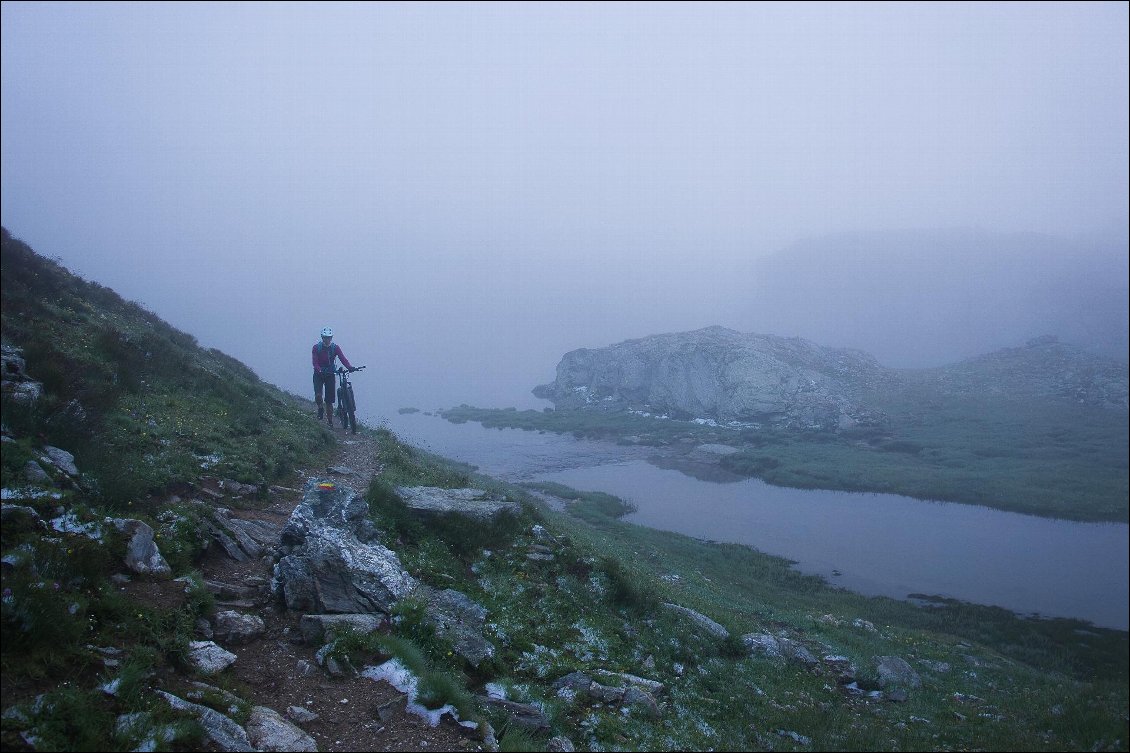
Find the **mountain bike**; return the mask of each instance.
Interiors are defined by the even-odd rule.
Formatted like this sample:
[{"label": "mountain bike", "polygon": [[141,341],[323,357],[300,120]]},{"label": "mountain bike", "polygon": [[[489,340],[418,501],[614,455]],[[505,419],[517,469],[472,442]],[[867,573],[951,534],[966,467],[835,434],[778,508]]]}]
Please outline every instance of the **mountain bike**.
[{"label": "mountain bike", "polygon": [[353,387],[348,377],[349,373],[362,370],[367,367],[362,366],[349,369],[340,366],[336,370],[338,377],[336,415],[342,426],[356,435],[357,429],[355,414],[356,405]]}]

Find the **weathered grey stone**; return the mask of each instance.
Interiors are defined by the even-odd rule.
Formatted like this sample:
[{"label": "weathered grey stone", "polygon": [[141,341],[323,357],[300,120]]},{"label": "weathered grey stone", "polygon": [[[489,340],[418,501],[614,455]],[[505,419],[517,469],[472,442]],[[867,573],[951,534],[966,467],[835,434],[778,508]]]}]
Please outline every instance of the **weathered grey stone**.
[{"label": "weathered grey stone", "polygon": [[34,508],[28,506],[9,504],[3,504],[0,508],[0,522],[4,526],[31,526],[38,527],[46,524]]},{"label": "weathered grey stone", "polygon": [[660,713],[658,705],[656,701],[650,693],[638,687],[630,687],[625,690],[621,703],[623,707],[637,707],[642,709],[649,715],[653,717],[658,717]]},{"label": "weathered grey stone", "polygon": [[520,504],[491,494],[482,490],[470,488],[452,489],[419,486],[421,487],[397,487],[396,492],[410,509],[419,513],[430,514],[455,513],[481,519],[490,519],[505,511],[516,512],[520,511]]},{"label": "weathered grey stone", "polygon": [[671,603],[664,603],[663,606],[668,609],[684,615],[688,617],[700,627],[719,638],[725,639],[729,637],[729,633],[727,629],[718,623],[696,611]]},{"label": "weathered grey stone", "polygon": [[381,628],[387,621],[385,617],[372,614],[310,614],[301,616],[300,629],[306,644],[323,644],[329,636],[335,629],[348,628],[361,633],[371,633]]},{"label": "weathered grey stone", "polygon": [[627,686],[633,686],[642,689],[652,695],[658,695],[666,689],[663,683],[631,674],[619,672],[614,672],[602,669],[595,670],[596,675],[603,678],[612,678]]},{"label": "weathered grey stone", "polygon": [[[244,521],[231,517],[230,511],[224,508],[215,508],[209,521],[211,534],[232,558],[238,561],[261,558],[266,552],[265,544],[274,544],[278,539],[278,531],[268,533],[249,521]],[[233,550],[233,544],[238,550]]]},{"label": "weathered grey stone", "polygon": [[268,707],[254,706],[246,726],[247,737],[256,751],[318,751],[317,744],[313,738],[284,717]]},{"label": "weathered grey stone", "polygon": [[884,689],[897,687],[906,688],[916,688],[921,686],[921,679],[915,670],[902,658],[891,656],[879,656],[875,658],[877,664],[878,682],[880,687]]},{"label": "weathered grey stone", "polygon": [[483,637],[482,632],[487,614],[487,610],[462,593],[451,589],[437,590],[421,586],[420,593],[424,596],[427,613],[438,635],[451,642],[455,651],[472,665],[477,667],[481,662],[495,655],[495,647]]},{"label": "weathered grey stone", "polygon": [[205,675],[211,675],[219,673],[236,661],[237,656],[221,647],[209,639],[208,641],[194,641],[189,644],[189,661],[198,672]]},{"label": "weathered grey stone", "polygon": [[367,516],[368,506],[347,487],[315,479],[309,482],[303,500],[295,509],[281,535],[281,557],[275,568],[272,587],[292,610],[316,613],[390,613],[395,602],[414,591],[418,584],[401,566],[396,554],[375,540],[375,530]]},{"label": "weathered grey stone", "polygon": [[318,719],[319,715],[301,706],[294,705],[287,707],[286,715],[293,721],[299,724],[309,723]]},{"label": "weathered grey stone", "polygon": [[79,473],[74,461],[74,456],[70,453],[57,447],[48,446],[43,449],[54,466],[69,476],[73,477],[77,477]]},{"label": "weathered grey stone", "polygon": [[45,486],[52,485],[52,479],[35,460],[28,460],[25,465],[23,470],[24,476],[30,484]]},{"label": "weathered grey stone", "polygon": [[226,610],[216,614],[213,620],[213,633],[215,638],[229,644],[236,645],[248,643],[263,634],[265,627],[264,621],[256,615],[243,614],[232,610]]},{"label": "weathered grey stone", "polygon": [[204,729],[206,736],[223,751],[255,751],[248,738],[246,731],[230,718],[208,707],[187,701],[164,691],[157,690],[156,693],[165,699],[176,710],[192,713],[200,722]]},{"label": "weathered grey stone", "polygon": [[171,576],[171,569],[161,554],[154,540],[154,530],[147,524],[137,519],[116,519],[108,518],[107,522],[113,525],[120,531],[130,536],[124,560],[129,569],[139,574],[161,577]]},{"label": "weathered grey stone", "polygon": [[776,636],[766,633],[757,634],[752,633],[741,636],[741,640],[752,655],[762,655],[772,658],[779,657],[809,665],[818,664],[819,660],[802,644],[783,635]]},{"label": "weathered grey stone", "polygon": [[562,736],[556,736],[551,738],[546,744],[546,751],[553,753],[572,753],[576,750],[573,743],[569,738]]},{"label": "weathered grey stone", "polygon": [[531,704],[524,704],[502,699],[489,697],[485,699],[487,704],[500,709],[507,713],[510,722],[520,727],[534,731],[544,731],[550,728],[549,720],[539,708]]}]

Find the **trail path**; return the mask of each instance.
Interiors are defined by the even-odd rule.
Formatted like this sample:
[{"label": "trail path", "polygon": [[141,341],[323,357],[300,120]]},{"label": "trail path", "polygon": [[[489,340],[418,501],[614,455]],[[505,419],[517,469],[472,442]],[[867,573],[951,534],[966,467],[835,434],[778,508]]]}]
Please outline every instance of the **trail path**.
[{"label": "trail path", "polygon": [[[260,616],[267,628],[259,638],[242,645],[223,645],[239,657],[225,673],[227,687],[252,704],[265,706],[285,716],[289,707],[297,706],[317,715],[314,721],[298,723],[316,741],[319,751],[361,751],[366,750],[413,751],[430,750],[453,751],[485,749],[483,745],[447,721],[434,728],[418,716],[405,711],[405,696],[383,680],[379,682],[357,676],[330,676],[314,659],[318,647],[301,643],[300,613],[280,610],[269,596],[271,557],[242,563],[230,558],[218,547],[214,547],[200,567],[206,580],[220,588],[216,608]],[[300,471],[303,481],[312,477],[329,477],[363,495],[373,477],[380,473],[375,440],[363,435],[350,435],[338,427],[339,451],[327,467]],[[261,521],[280,531],[302,496],[301,490],[273,486],[269,504],[260,510],[231,510],[231,517]],[[352,473],[333,473],[327,468],[348,468]]]}]

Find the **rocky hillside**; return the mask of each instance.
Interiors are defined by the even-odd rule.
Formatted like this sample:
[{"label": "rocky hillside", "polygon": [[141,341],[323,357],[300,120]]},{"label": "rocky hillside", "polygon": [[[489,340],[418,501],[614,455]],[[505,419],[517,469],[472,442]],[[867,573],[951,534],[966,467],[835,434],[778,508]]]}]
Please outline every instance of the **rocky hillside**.
[{"label": "rocky hillside", "polygon": [[716,326],[689,332],[657,335],[594,349],[578,349],[565,354],[558,365],[555,382],[535,388],[534,395],[552,400],[559,409],[583,408],[668,414],[673,418],[701,418],[732,425],[752,424],[832,431],[885,424],[886,416],[865,397],[879,390],[905,386],[909,382],[932,385],[940,395],[976,395],[990,397],[1056,399],[1123,410],[1127,408],[1127,365],[1058,342],[1054,337],[1039,338],[1020,348],[1007,349],[941,369],[897,370],[884,368],[869,354],[855,350],[823,347],[802,339],[742,333]]},{"label": "rocky hillside", "polygon": [[1059,341],[1053,335],[1029,340],[1024,346],[1004,349],[966,360],[945,368],[922,370],[923,378],[932,381],[941,394],[999,397],[1021,400],[1060,400],[1079,405],[1126,411],[1128,406],[1128,365]]}]

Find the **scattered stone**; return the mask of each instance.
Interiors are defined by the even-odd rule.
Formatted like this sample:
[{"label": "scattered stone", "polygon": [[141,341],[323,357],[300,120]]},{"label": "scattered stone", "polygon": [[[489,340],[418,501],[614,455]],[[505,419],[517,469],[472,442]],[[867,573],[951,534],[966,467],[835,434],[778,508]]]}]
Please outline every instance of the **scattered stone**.
[{"label": "scattered stone", "polygon": [[116,519],[108,518],[107,522],[113,525],[120,531],[130,537],[125,557],[125,565],[135,573],[160,577],[170,577],[171,568],[161,554],[154,540],[154,531],[148,524],[136,519]]},{"label": "scattered stone", "polygon": [[517,513],[520,509],[520,504],[482,490],[470,488],[456,489],[447,489],[422,487],[397,487],[396,492],[410,509],[421,514],[442,514],[455,513],[483,520],[490,520],[505,512]]},{"label": "scattered stone", "polygon": [[303,724],[312,722],[318,719],[319,715],[301,706],[293,705],[288,707],[286,713],[289,718],[296,723]]},{"label": "scattered stone", "polygon": [[228,610],[217,613],[213,621],[213,627],[214,637],[229,644],[237,645],[247,643],[255,639],[264,633],[265,627],[264,621],[259,616],[243,614],[232,610]]},{"label": "scattered stone", "polygon": [[318,747],[314,739],[294,724],[272,709],[256,705],[252,710],[246,728],[247,738],[256,751],[317,751]]},{"label": "scattered stone", "polygon": [[189,644],[189,661],[199,673],[206,675],[213,675],[221,672],[235,662],[238,657],[234,654],[224,649],[209,639],[208,641],[194,641]]},{"label": "scattered stone", "polygon": [[507,714],[511,723],[519,727],[536,732],[546,732],[550,727],[549,721],[545,714],[538,707],[531,704],[524,704],[501,699],[486,698],[486,703],[490,706],[500,709]]},{"label": "scattered stone", "polygon": [[48,458],[53,465],[68,476],[73,478],[78,477],[79,473],[72,454],[59,448],[51,446],[47,446],[43,449]]},{"label": "scattered stone", "polygon": [[230,718],[210,708],[187,701],[164,691],[156,690],[155,692],[162,697],[176,710],[189,712],[195,716],[203,726],[206,736],[224,751],[254,751],[255,749],[251,744],[246,731]]},{"label": "scattered stone", "polygon": [[52,479],[35,460],[28,460],[23,469],[24,476],[29,483],[40,486],[47,486],[52,485]]},{"label": "scattered stone", "polygon": [[718,638],[725,639],[729,637],[729,631],[724,627],[718,623],[696,611],[671,603],[664,603],[663,607],[687,616],[699,626]]},{"label": "scattered stone", "polygon": [[921,680],[919,676],[907,662],[899,657],[889,656],[880,656],[875,658],[877,663],[878,681],[880,688],[884,689],[893,688],[916,688],[921,686]]},{"label": "scattered stone", "polygon": [[783,737],[787,737],[793,740],[799,744],[806,747],[811,745],[811,739],[794,731],[777,730],[777,734]]},{"label": "scattered stone", "polygon": [[384,615],[364,614],[309,614],[301,616],[300,627],[304,641],[311,645],[322,644],[335,630],[348,629],[367,634],[378,630],[387,623],[388,619]]},{"label": "scattered stone", "polygon": [[452,589],[436,590],[422,585],[419,590],[425,599],[427,613],[439,636],[451,642],[455,651],[472,665],[476,667],[485,660],[495,655],[495,648],[482,634],[487,614],[487,610],[462,593]]}]

